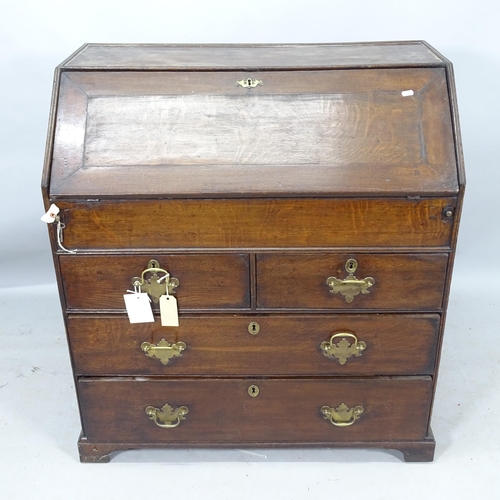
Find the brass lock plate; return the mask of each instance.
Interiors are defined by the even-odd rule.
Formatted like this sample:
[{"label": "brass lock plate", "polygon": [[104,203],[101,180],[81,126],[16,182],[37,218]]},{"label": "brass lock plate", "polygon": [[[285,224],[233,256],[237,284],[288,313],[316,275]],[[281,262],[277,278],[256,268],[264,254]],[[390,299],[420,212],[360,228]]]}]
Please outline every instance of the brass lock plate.
[{"label": "brass lock plate", "polygon": [[333,276],[326,279],[326,284],[330,289],[330,293],[335,294],[340,293],[340,295],[344,296],[346,302],[349,303],[353,302],[354,298],[360,294],[366,295],[370,293],[369,288],[375,284],[375,279],[371,277],[367,277],[363,279],[358,279],[353,273],[358,269],[358,262],[354,259],[351,258],[346,261],[345,268],[348,273],[347,277],[341,280]]},{"label": "brass lock plate", "polygon": [[[171,276],[167,270],[161,268],[159,262],[154,259],[150,260],[146,269],[142,273],[140,277],[134,277],[131,284],[135,287],[139,287],[141,291],[148,293],[154,303],[158,303],[161,296],[166,294],[168,288],[168,294],[171,295],[175,293],[174,289],[179,286],[179,280]],[[145,275],[149,275],[148,279]]]}]

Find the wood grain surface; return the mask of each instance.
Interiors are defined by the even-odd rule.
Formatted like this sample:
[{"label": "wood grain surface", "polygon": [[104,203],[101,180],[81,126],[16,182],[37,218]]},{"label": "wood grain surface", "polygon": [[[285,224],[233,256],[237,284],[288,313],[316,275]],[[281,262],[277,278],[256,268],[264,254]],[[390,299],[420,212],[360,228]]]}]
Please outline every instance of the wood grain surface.
[{"label": "wood grain surface", "polygon": [[399,41],[393,42],[334,44],[201,44],[86,44],[63,64],[63,68],[118,68],[171,69],[180,70],[191,69],[236,68],[249,69],[253,67],[259,68],[356,67],[399,66],[418,65],[425,66],[443,64],[445,60],[441,58],[422,41]]},{"label": "wood grain surface", "polygon": [[[423,439],[427,434],[432,382],[429,377],[361,379],[297,379],[293,380],[271,379],[176,379],[164,380],[111,378],[96,379],[80,378],[77,385],[81,404],[84,434],[88,439],[110,442],[201,443],[242,442],[310,442],[338,442]],[[173,407],[187,406],[190,412],[178,427],[169,429],[160,428],[145,414],[145,407],[150,406],[160,408],[167,402]],[[337,408],[343,402],[350,408],[360,405],[365,409],[359,420],[349,427],[336,427],[322,417],[319,409],[325,405]],[[257,385],[260,390],[258,397],[250,397],[247,390],[251,384]]]},{"label": "wood grain surface", "polygon": [[[155,323],[130,324],[127,317],[70,315],[68,319],[68,333],[73,355],[76,374],[93,376],[114,375],[212,376],[216,374],[225,376],[320,375],[419,375],[433,374],[438,327],[440,319],[438,315],[345,315],[277,316],[219,316],[181,317],[179,327],[162,327],[158,318]],[[352,357],[342,366],[336,359],[324,357],[320,344],[339,331],[352,333],[367,346],[360,357]],[[146,356],[140,347],[143,342],[157,344],[163,338],[172,344],[181,341],[188,345],[181,357],[172,358],[166,366],[156,358]],[[261,330],[255,335],[250,334],[248,328],[249,322],[258,322]],[[352,344],[352,338],[345,337]]]},{"label": "wood grain surface", "polygon": [[455,200],[451,198],[423,199],[412,200],[404,198],[389,199],[344,198],[340,199],[269,199],[151,200],[86,202],[58,202],[66,228],[64,232],[64,243],[67,248],[80,250],[93,249],[182,248],[267,248],[322,247],[425,247],[449,245],[453,223],[443,218],[444,208],[454,205]]},{"label": "wood grain surface", "polygon": [[162,268],[170,272],[171,276],[177,278],[181,284],[175,290],[179,310],[191,309],[232,308],[248,308],[250,304],[248,255],[235,254],[169,255],[158,253],[146,256],[142,255],[85,256],[73,255],[61,255],[59,259],[66,305],[68,309],[125,310],[123,295],[132,288],[132,279],[136,276],[140,277],[143,270],[147,268],[150,259],[156,259]]},{"label": "wood grain surface", "polygon": [[132,195],[182,197],[193,193],[218,196],[310,194],[339,195],[358,193],[377,195],[383,193],[454,194],[458,192],[457,171],[445,68],[407,68],[333,71],[259,72],[255,76],[265,84],[249,91],[235,84],[246,76],[240,72],[165,72],[147,76],[142,72],[62,73],[54,140],[50,196],[121,196]]},{"label": "wood grain surface", "polygon": [[[340,255],[312,254],[303,254],[290,255],[265,254],[257,256],[257,309],[283,308],[338,309],[355,309],[406,310],[439,310],[442,306],[448,258],[448,254],[381,254],[377,255],[345,254]],[[345,269],[345,264],[349,258],[356,258],[359,266],[355,273],[356,278],[360,279],[371,277],[376,281],[367,294],[358,294],[349,304],[340,293],[332,294],[326,283],[327,278],[332,276],[342,280],[349,276]]]}]

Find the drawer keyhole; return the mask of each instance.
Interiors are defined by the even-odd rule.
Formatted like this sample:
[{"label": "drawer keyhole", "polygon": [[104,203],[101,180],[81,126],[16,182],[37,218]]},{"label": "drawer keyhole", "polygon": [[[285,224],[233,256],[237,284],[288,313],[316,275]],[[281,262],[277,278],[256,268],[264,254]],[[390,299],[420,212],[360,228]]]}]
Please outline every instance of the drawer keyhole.
[{"label": "drawer keyhole", "polygon": [[345,267],[346,271],[351,274],[352,274],[357,270],[358,264],[356,260],[354,259],[350,259],[346,262]]},{"label": "drawer keyhole", "polygon": [[248,394],[252,397],[257,397],[260,391],[258,386],[254,385],[250,385],[248,389]]},{"label": "drawer keyhole", "polygon": [[260,331],[260,325],[256,322],[250,322],[248,326],[248,330],[250,334],[255,335]]}]

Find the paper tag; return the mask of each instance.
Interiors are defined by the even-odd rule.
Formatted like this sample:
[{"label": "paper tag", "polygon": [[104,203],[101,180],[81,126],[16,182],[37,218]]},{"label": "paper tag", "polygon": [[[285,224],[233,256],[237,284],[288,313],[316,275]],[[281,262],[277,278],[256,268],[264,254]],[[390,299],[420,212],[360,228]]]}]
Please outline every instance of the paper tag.
[{"label": "paper tag", "polygon": [[154,318],[149,298],[147,293],[136,293],[132,294],[125,294],[124,299],[128,316],[131,323],[143,323],[154,322]]},{"label": "paper tag", "polygon": [[56,219],[57,215],[59,214],[60,210],[55,204],[52,204],[49,208],[49,209],[41,218],[42,221],[48,223],[53,223]]},{"label": "paper tag", "polygon": [[161,325],[164,326],[179,326],[178,313],[177,305],[177,301],[175,297],[171,295],[162,295],[159,300],[160,307]]}]

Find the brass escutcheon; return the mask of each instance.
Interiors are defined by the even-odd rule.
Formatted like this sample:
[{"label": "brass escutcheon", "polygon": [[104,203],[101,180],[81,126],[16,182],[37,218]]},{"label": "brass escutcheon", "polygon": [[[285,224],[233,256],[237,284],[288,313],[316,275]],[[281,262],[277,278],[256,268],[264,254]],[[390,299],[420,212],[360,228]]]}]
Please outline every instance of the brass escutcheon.
[{"label": "brass escutcheon", "polygon": [[345,267],[346,271],[350,274],[352,274],[357,270],[358,266],[358,264],[356,260],[351,258],[346,261]]},{"label": "brass escutcheon", "polygon": [[371,276],[360,280],[356,278],[353,274],[359,265],[355,259],[349,259],[345,265],[345,269],[349,274],[345,279],[341,280],[335,277],[331,277],[327,278],[326,283],[327,286],[331,287],[330,293],[334,294],[339,293],[344,297],[347,303],[351,303],[356,295],[370,293],[368,289],[374,285],[375,281]]},{"label": "brass escutcheon", "polygon": [[186,406],[182,406],[174,410],[168,403],[165,403],[161,410],[152,406],[145,407],[145,412],[151,420],[153,420],[157,426],[164,428],[172,428],[176,427],[180,424],[181,420],[185,420],[186,416],[189,412],[189,410]]},{"label": "brass escutcheon", "polygon": [[[166,294],[168,289],[168,294],[174,294],[174,288],[179,287],[179,280],[170,276],[170,273],[166,270],[161,268],[159,262],[153,259],[148,262],[148,267],[141,273],[141,277],[134,277],[131,284],[135,287],[140,287],[142,291],[148,293],[154,303],[158,303],[161,296]],[[145,275],[149,273],[153,274],[149,279],[145,279]],[[162,272],[163,276],[157,274]]]},{"label": "brass escutcheon", "polygon": [[341,403],[336,409],[328,406],[323,406],[320,411],[325,419],[330,421],[334,425],[338,427],[346,427],[352,425],[359,419],[360,415],[364,412],[364,408],[361,406],[357,406],[351,409],[349,409],[345,403]]},{"label": "brass escutcheon", "polygon": [[248,332],[253,335],[255,335],[259,333],[260,329],[260,327],[259,323],[255,322],[250,322],[248,326]]},{"label": "brass escutcheon", "polygon": [[[366,343],[363,341],[358,341],[357,337],[351,333],[343,332],[332,335],[329,341],[325,341],[320,344],[320,347],[324,356],[331,359],[335,358],[343,366],[351,356],[359,357],[366,348]],[[332,343],[335,338],[342,338],[337,344]],[[352,344],[345,338],[347,337],[355,340]]]},{"label": "brass escutcheon", "polygon": [[244,88],[254,88],[258,86],[259,85],[263,85],[263,81],[261,80],[254,79],[250,78],[246,78],[236,82],[236,83]]},{"label": "brass escutcheon", "polygon": [[257,397],[259,394],[260,390],[258,386],[254,385],[250,385],[248,388],[248,394],[252,397]]},{"label": "brass escutcheon", "polygon": [[140,345],[142,350],[147,356],[152,358],[155,357],[160,360],[163,365],[167,365],[170,360],[174,357],[178,357],[182,356],[182,353],[187,347],[185,343],[181,341],[171,344],[163,338],[156,345],[148,342],[144,342]]}]

